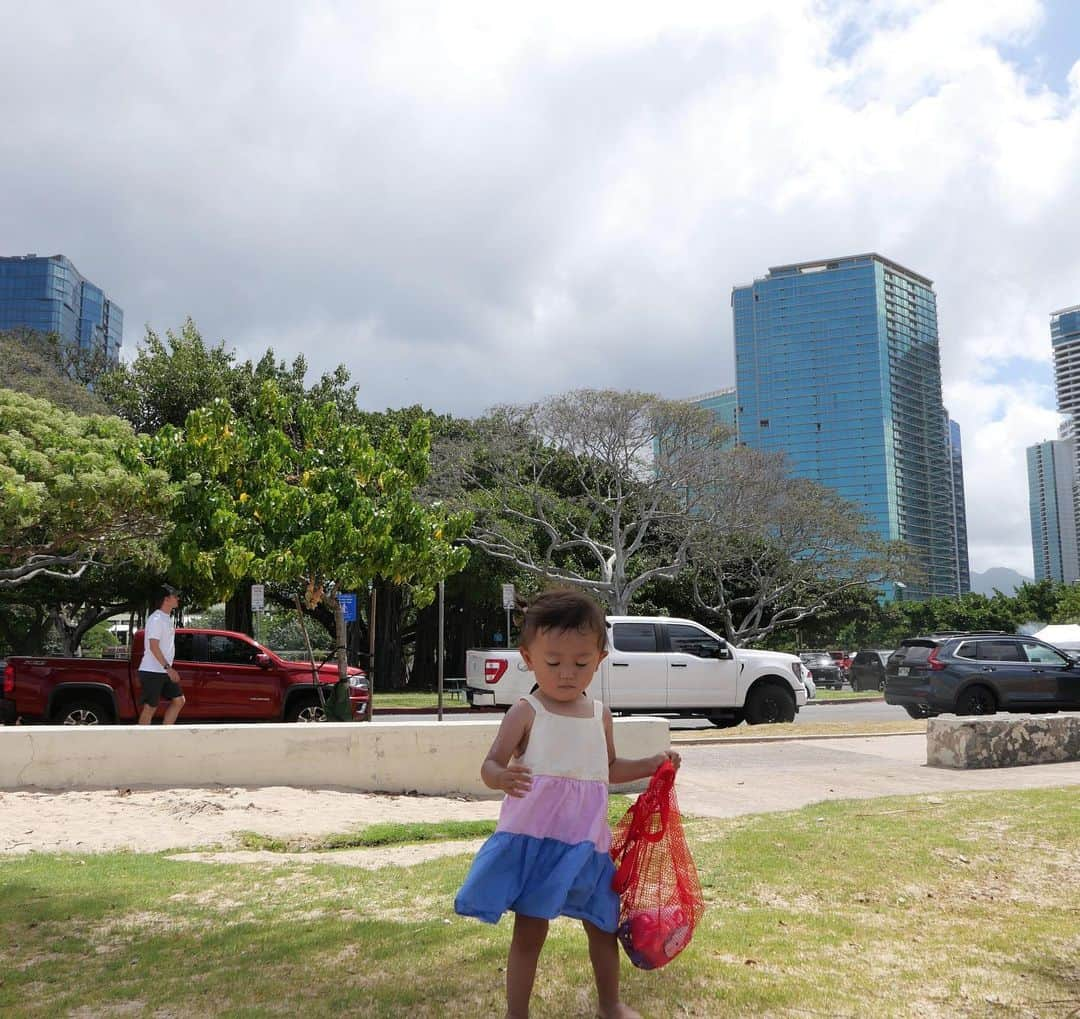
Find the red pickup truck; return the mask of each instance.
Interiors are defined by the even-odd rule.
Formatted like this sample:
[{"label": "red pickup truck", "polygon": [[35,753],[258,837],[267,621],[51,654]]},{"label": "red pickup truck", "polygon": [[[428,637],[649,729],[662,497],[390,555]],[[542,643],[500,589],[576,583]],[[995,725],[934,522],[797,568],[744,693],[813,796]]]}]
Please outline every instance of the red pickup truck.
[{"label": "red pickup truck", "polygon": [[[176,629],[174,662],[186,702],[179,722],[224,721],[318,721],[324,716],[309,664],[286,661],[243,634],[207,629]],[[144,630],[134,634],[130,659],[103,659],[14,657],[6,660],[0,704],[0,722],[47,722],[57,724],[105,724],[136,721],[140,707],[141,686],[137,670],[143,654]],[[367,680],[363,670],[349,667],[350,701],[355,719],[368,718],[370,700]],[[325,664],[318,671],[324,694],[338,679],[336,664]]]}]

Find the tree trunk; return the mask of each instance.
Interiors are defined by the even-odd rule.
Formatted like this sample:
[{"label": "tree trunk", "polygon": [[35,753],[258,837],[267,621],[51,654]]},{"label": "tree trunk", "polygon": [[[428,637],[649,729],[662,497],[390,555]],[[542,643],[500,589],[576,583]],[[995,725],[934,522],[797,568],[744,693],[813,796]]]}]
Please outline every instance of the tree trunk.
[{"label": "tree trunk", "polygon": [[401,586],[379,577],[375,583],[377,610],[375,624],[375,674],[382,690],[401,690],[405,684],[404,656],[402,642],[402,618],[405,605],[405,592]]},{"label": "tree trunk", "polygon": [[250,594],[251,584],[245,581],[239,585],[234,593],[225,603],[225,626],[228,630],[254,637],[253,615]]}]

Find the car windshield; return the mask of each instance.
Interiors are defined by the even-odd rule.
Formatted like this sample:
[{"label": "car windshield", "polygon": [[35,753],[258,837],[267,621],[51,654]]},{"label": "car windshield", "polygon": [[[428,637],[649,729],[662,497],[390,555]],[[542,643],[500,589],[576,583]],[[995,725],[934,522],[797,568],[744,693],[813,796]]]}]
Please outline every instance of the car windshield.
[{"label": "car windshield", "polygon": [[833,660],[830,655],[823,653],[814,653],[803,653],[799,656],[803,662],[807,664],[834,664]]}]

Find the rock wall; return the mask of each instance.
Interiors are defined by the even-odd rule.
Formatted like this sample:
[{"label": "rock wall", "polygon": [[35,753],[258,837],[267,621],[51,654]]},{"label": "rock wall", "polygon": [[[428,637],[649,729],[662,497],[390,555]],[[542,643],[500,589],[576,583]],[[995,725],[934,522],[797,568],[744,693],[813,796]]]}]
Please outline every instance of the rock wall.
[{"label": "rock wall", "polygon": [[927,728],[927,765],[957,769],[976,769],[1080,761],[1080,714],[1058,714],[1054,715],[1002,715],[987,717],[930,718]]}]

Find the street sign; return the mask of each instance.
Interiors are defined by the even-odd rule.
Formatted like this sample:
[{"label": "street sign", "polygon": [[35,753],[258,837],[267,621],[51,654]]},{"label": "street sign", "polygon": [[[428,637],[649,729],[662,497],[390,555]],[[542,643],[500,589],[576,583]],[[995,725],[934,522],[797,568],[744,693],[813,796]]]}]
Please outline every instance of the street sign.
[{"label": "street sign", "polygon": [[253,612],[261,612],[264,610],[265,598],[265,586],[262,584],[253,584],[251,587],[251,607]]},{"label": "street sign", "polygon": [[513,583],[504,583],[502,586],[502,604],[504,608],[510,610],[516,608],[515,597],[515,589]]},{"label": "street sign", "polygon": [[345,622],[355,622],[357,618],[357,595],[354,593],[344,593],[338,595],[338,599],[343,609]]}]

